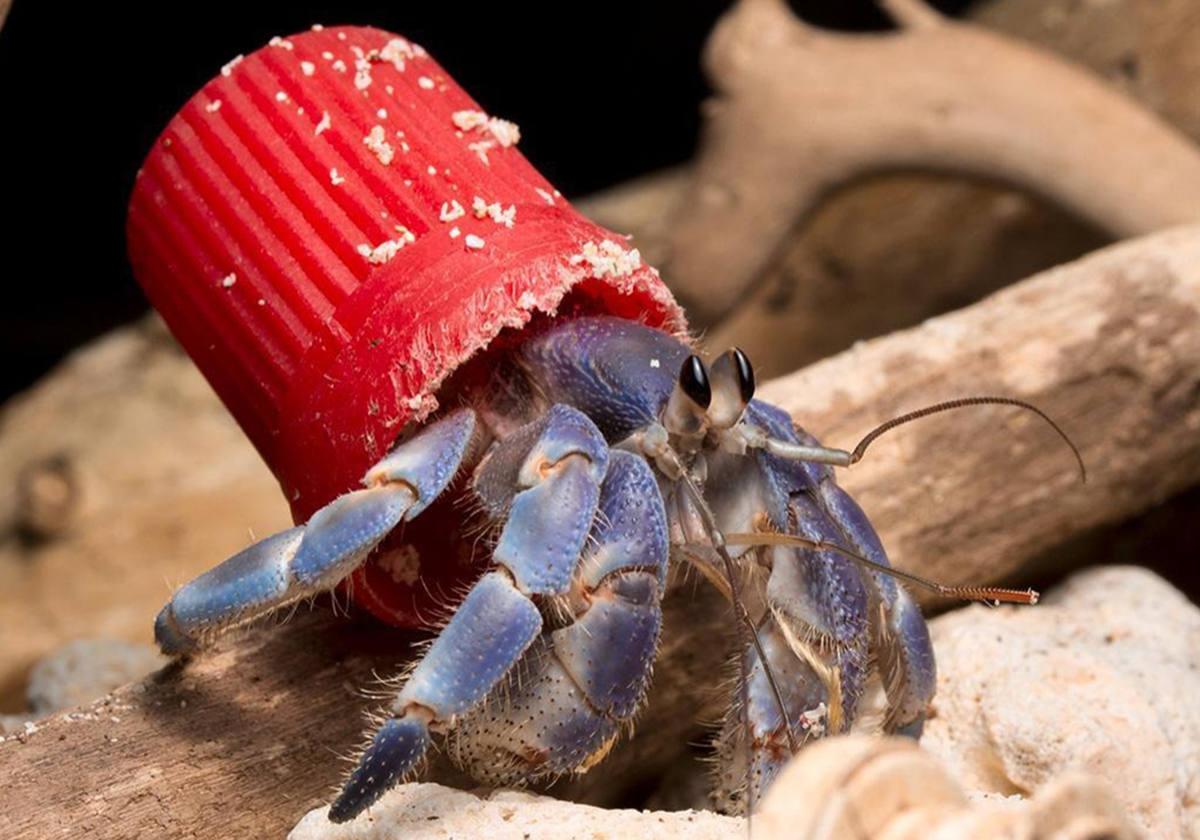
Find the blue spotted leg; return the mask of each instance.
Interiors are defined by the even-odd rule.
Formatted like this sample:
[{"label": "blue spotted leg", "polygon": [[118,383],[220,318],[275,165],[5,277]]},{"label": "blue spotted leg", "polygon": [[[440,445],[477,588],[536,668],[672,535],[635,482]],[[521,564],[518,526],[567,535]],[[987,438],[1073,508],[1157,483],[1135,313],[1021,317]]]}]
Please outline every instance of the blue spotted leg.
[{"label": "blue spotted leg", "polygon": [[491,784],[509,785],[586,771],[605,756],[623,728],[629,727],[647,689],[661,629],[661,600],[665,587],[668,553],[666,516],[652,469],[641,457],[618,451],[611,453],[609,469],[601,490],[600,508],[569,592],[561,605],[569,623],[544,632],[501,686],[459,723],[451,743],[451,757],[478,780]]},{"label": "blue spotted leg", "polygon": [[[768,610],[759,628],[759,639],[783,697],[774,696],[757,652],[748,649],[749,678],[746,713],[738,699],[728,713],[719,744],[722,758],[719,785],[727,807],[740,808],[737,798],[747,796],[752,803],[765,790],[790,756],[783,710],[798,742],[827,733],[846,731],[854,724],[867,684],[872,654],[878,663],[887,702],[882,729],[918,737],[936,682],[932,647],[924,620],[904,588],[886,574],[861,572],[852,559],[829,548],[778,545],[769,549],[771,570],[766,589]],[[771,527],[822,545],[839,545],[885,567],[889,564],[881,542],[861,508],[835,482],[827,466],[788,461],[761,452],[756,456],[758,477],[739,486],[757,488],[754,495]],[[812,439],[792,427],[789,417],[773,407],[754,403],[749,413],[749,421],[789,444],[813,445]],[[748,530],[743,512],[735,530]],[[720,503],[730,505],[719,492],[711,494]]]},{"label": "blue spotted leg", "polygon": [[516,431],[494,446],[476,471],[475,487],[486,511],[506,520],[492,555],[493,568],[473,587],[391,704],[390,716],[377,731],[328,814],[332,822],[346,822],[363,811],[418,764],[430,743],[432,733],[448,731],[481,702],[516,665],[544,629],[543,609],[551,616],[570,598],[573,579],[595,518],[610,454],[605,440],[590,418],[573,408],[556,404],[541,418]]},{"label": "blue spotted leg", "polygon": [[477,431],[474,411],[462,408],[427,427],[370,469],[363,478],[364,489],[344,494],[320,510],[305,524],[282,532],[254,544],[180,588],[155,619],[155,638],[167,655],[186,655],[196,652],[222,632],[318,592],[331,590],[362,563],[368,554],[399,523],[416,517],[449,485],[465,460]]}]

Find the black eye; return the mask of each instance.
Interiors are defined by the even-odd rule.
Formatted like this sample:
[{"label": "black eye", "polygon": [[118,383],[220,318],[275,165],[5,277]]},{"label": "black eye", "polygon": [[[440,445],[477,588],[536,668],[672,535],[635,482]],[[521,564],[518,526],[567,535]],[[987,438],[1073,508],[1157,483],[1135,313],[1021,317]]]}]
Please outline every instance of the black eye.
[{"label": "black eye", "polygon": [[735,347],[732,351],[732,355],[735,362],[740,394],[744,401],[748,403],[753,397],[756,386],[753,368],[746,354],[739,348]]},{"label": "black eye", "polygon": [[679,376],[679,384],[684,393],[695,403],[706,410],[711,403],[712,395],[711,388],[706,370],[702,362],[698,356],[692,355],[686,359],[681,368]]}]

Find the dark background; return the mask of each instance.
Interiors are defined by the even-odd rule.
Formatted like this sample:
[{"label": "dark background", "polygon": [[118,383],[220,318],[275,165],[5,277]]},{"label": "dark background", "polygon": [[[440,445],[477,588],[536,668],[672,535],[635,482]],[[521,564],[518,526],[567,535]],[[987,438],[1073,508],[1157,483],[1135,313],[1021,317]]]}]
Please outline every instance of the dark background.
[{"label": "dark background", "polygon": [[[29,385],[78,344],[142,313],[146,307],[125,260],[123,228],[126,202],[137,167],[153,139],[178,108],[232,56],[259,48],[271,37],[305,29],[313,23],[368,23],[404,34],[425,46],[487,110],[516,121],[522,128],[521,151],[568,196],[581,194],[688,159],[694,149],[699,125],[698,105],[707,90],[699,60],[705,37],[730,0],[607,0],[603,3],[424,2],[189,2],[57,4],[40,0],[16,0],[0,36],[0,150],[7,217],[1,220],[3,304],[0,308],[0,400]],[[869,0],[793,0],[792,5],[810,23],[847,30],[885,29],[889,23]],[[627,118],[620,130],[595,127],[597,105],[617,93]],[[935,2],[943,11],[959,13],[969,0]]]}]

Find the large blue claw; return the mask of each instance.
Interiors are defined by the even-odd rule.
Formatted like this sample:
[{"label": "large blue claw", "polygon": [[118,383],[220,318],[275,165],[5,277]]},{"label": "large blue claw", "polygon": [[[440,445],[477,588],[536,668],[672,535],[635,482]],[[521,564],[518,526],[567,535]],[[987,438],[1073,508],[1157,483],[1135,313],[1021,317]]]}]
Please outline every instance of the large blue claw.
[{"label": "large blue claw", "polygon": [[340,794],[329,810],[329,821],[336,823],[347,822],[372,805],[400,778],[420,760],[430,744],[428,727],[424,721],[414,717],[389,720],[378,730]]}]

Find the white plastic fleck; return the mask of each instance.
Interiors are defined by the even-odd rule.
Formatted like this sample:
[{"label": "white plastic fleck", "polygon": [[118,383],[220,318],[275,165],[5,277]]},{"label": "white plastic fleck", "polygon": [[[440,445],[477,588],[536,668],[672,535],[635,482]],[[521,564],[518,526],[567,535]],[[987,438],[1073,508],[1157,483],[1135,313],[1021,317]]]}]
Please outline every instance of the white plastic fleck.
[{"label": "white plastic fleck", "polygon": [[227,77],[231,76],[233,69],[244,60],[244,55],[238,54],[221,68],[220,72],[222,76]]},{"label": "white plastic fleck", "polygon": [[222,279],[221,284],[223,288],[228,289],[233,287],[237,280],[236,273],[231,272]]},{"label": "white plastic fleck", "polygon": [[418,84],[422,89],[431,90],[435,87],[434,81],[429,76],[421,76],[418,80]]},{"label": "white plastic fleck", "polygon": [[634,273],[642,264],[638,249],[625,250],[618,244],[610,240],[604,240],[598,244],[594,242],[585,243],[580,254],[570,257],[571,265],[586,264],[591,270],[592,276],[598,279],[606,277],[623,277]]},{"label": "white plastic fleck", "polygon": [[485,243],[484,239],[474,234],[468,234],[464,240],[465,245],[468,249],[477,250],[484,248]]},{"label": "white plastic fleck", "polygon": [[400,235],[394,239],[385,241],[374,247],[368,244],[360,244],[357,248],[358,253],[364,257],[370,263],[374,265],[384,264],[391,260],[403,247],[415,241],[415,235],[402,226],[397,226]]},{"label": "white plastic fleck", "polygon": [[315,127],[315,136],[318,136],[331,127],[331,120],[328,112],[324,111],[321,119]]},{"label": "white plastic fleck", "polygon": [[373,152],[381,163],[386,166],[392,162],[395,153],[393,148],[386,140],[385,131],[381,125],[375,125],[363,139],[363,142],[371,152]]},{"label": "white plastic fleck", "polygon": [[451,222],[465,215],[465,209],[456,199],[442,204],[439,215],[440,222]]},{"label": "white plastic fleck", "polygon": [[312,62],[306,61],[300,61],[300,68],[304,76],[313,76],[315,72],[315,66]]}]

